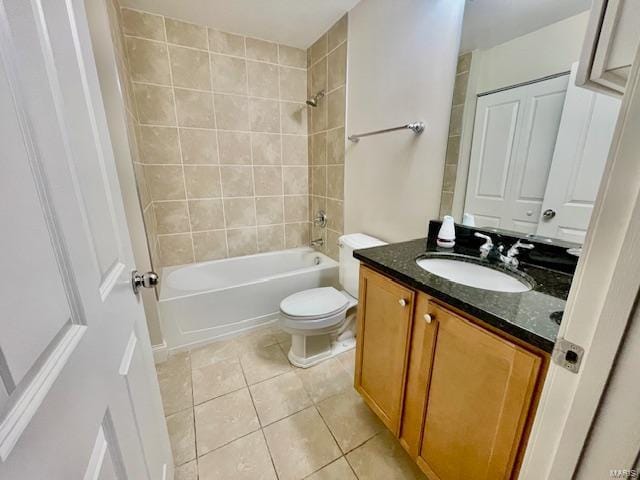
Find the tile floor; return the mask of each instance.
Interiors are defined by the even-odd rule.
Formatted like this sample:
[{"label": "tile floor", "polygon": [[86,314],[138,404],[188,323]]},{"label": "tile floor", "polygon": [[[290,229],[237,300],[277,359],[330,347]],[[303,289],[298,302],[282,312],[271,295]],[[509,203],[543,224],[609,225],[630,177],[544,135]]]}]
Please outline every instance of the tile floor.
[{"label": "tile floor", "polygon": [[291,337],[271,327],[193,350],[172,355],[167,361],[157,366],[158,375],[176,468],[176,480],[299,480],[382,480],[425,479],[395,440],[363,402],[353,388],[355,351],[346,352],[309,369],[291,367],[286,357]]}]

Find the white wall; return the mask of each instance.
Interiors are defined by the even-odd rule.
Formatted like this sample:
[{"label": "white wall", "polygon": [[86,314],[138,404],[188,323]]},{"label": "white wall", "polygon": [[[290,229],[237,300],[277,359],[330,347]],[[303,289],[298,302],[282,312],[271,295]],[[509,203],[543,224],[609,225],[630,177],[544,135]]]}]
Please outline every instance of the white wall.
[{"label": "white wall", "polygon": [[578,60],[584,37],[589,15],[588,11],[568,18],[507,42],[486,50],[475,51],[473,56],[478,55],[478,81],[475,91],[481,93],[521,83],[565,71],[569,71],[572,64]]},{"label": "white wall", "polygon": [[437,217],[438,213],[454,80],[460,39],[464,0],[362,0],[349,14],[346,132],[350,134],[389,127],[420,120],[426,122],[426,131],[419,137],[407,130],[363,139],[357,145],[348,141],[345,162],[345,232],[365,232],[388,241],[398,241],[425,236],[427,220]]}]

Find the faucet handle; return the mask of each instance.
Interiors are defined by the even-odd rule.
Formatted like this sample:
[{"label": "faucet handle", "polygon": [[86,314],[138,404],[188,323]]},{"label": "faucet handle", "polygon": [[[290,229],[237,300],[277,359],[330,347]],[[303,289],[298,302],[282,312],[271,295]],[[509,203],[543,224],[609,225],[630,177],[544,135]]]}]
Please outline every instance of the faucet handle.
[{"label": "faucet handle", "polygon": [[486,241],[480,246],[480,257],[484,259],[488,257],[489,254],[493,248],[493,241],[491,237],[487,235],[483,234],[479,232],[475,232],[473,235]]},{"label": "faucet handle", "polygon": [[524,243],[519,239],[516,243],[511,246],[508,251],[507,254],[508,257],[513,257],[519,253],[519,249],[525,249],[530,250],[535,248],[535,245],[534,245],[530,243]]}]

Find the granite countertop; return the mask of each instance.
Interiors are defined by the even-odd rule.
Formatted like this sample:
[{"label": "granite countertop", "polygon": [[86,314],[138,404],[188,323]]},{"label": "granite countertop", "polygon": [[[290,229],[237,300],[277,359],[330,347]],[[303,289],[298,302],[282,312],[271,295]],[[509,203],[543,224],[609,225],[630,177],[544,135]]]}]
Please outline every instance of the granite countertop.
[{"label": "granite countertop", "polygon": [[[485,290],[458,284],[438,276],[420,268],[415,261],[418,256],[427,252],[451,252],[452,250],[439,248],[427,243],[426,238],[354,251],[354,257],[377,270],[406,285],[428,294],[536,347],[551,353],[556,340],[559,324],[550,317],[552,313],[564,310],[572,278],[571,274],[523,263],[519,266],[520,270],[534,279],[535,285],[531,291],[519,293],[508,293]],[[452,252],[479,257],[479,250],[456,246]]]}]

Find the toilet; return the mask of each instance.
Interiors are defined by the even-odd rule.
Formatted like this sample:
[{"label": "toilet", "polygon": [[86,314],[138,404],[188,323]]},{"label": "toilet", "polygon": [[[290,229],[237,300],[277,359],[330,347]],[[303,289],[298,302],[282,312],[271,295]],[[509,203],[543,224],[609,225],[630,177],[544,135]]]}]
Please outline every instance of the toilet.
[{"label": "toilet", "polygon": [[342,235],[339,239],[339,280],[343,290],[330,287],[313,288],[295,293],[285,298],[280,304],[280,327],[292,336],[292,343],[288,355],[289,360],[294,366],[306,368],[355,347],[355,308],[357,304],[359,275],[359,261],[352,257],[354,250],[383,245],[387,244],[376,238],[360,233]]}]

